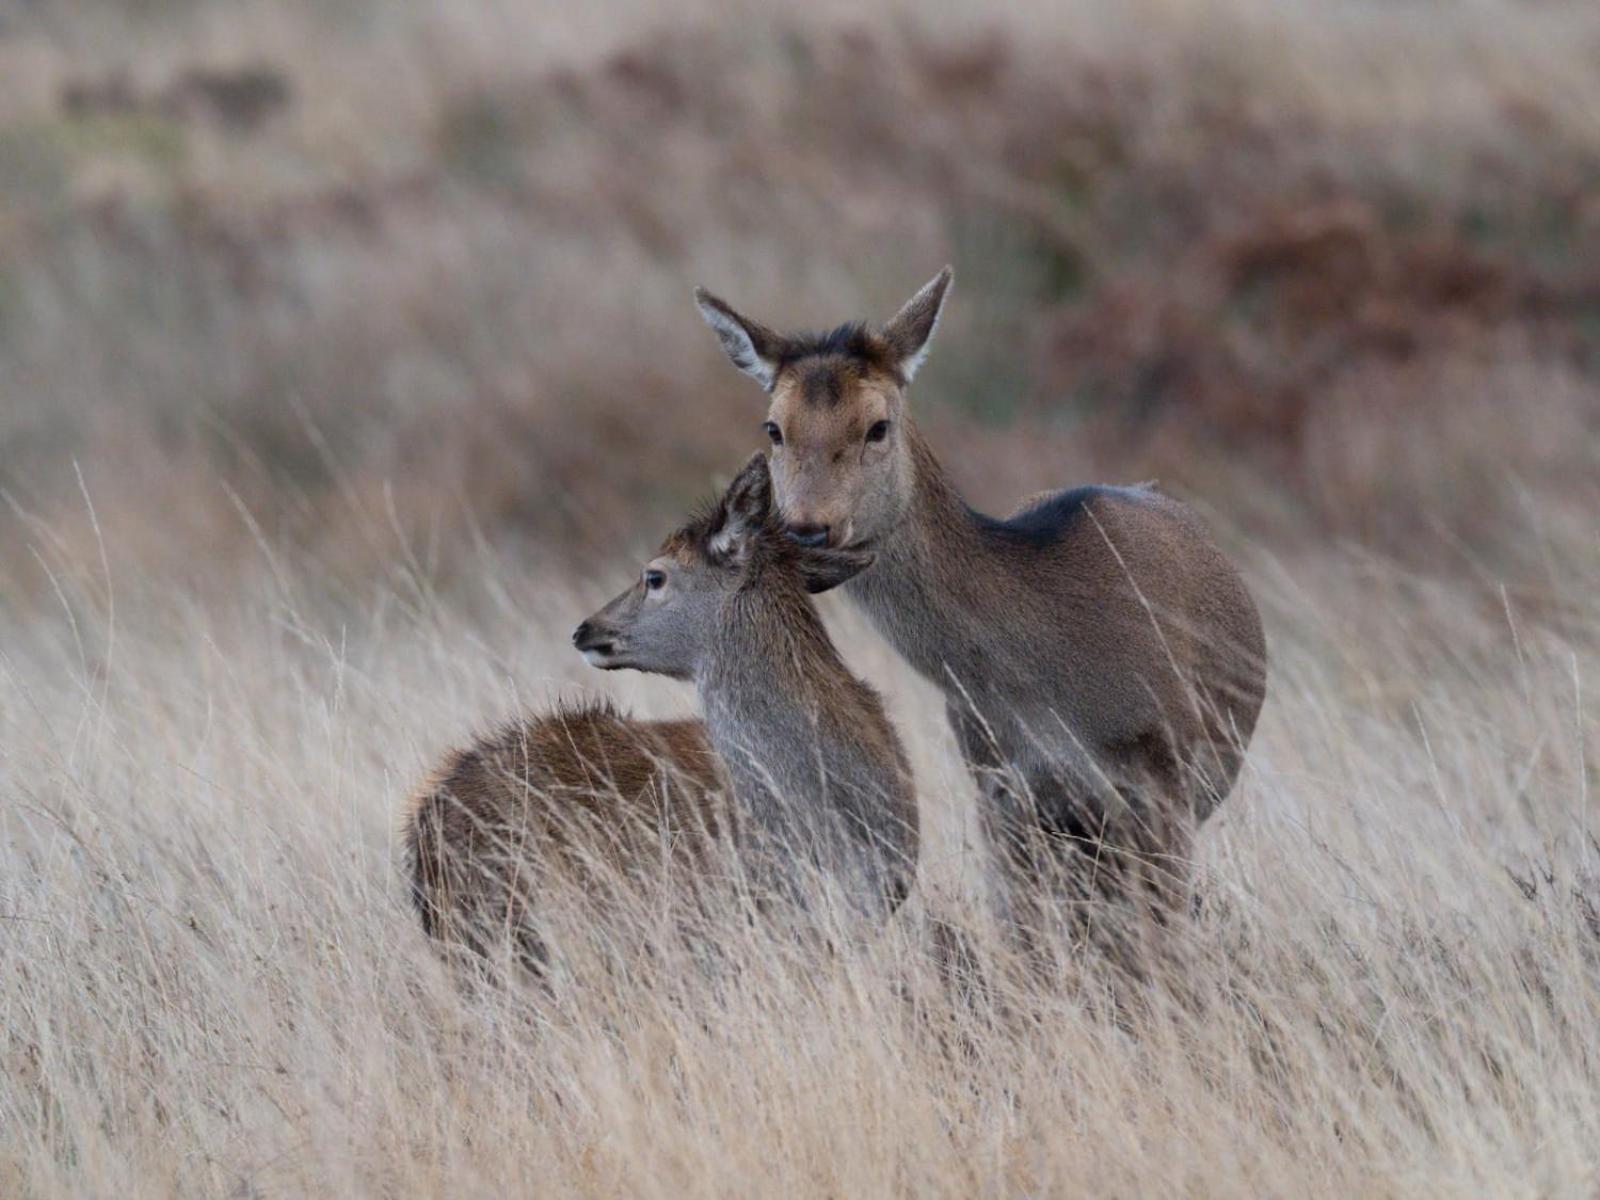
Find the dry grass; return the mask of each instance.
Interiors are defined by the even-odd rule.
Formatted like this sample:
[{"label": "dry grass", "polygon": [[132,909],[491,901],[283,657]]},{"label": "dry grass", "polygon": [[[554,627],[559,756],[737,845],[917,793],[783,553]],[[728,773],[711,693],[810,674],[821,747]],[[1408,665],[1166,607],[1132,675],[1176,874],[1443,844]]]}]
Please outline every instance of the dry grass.
[{"label": "dry grass", "polygon": [[[656,7],[499,0],[38,1],[0,15],[0,1177],[0,1196],[325,1195],[1593,1195],[1600,1186],[1600,817],[1600,540],[1600,72],[1600,10],[1590,3],[1105,0],[1011,5],[978,21],[955,8],[826,5],[780,21],[746,3]],[[1201,839],[1204,897],[1174,964],[1130,999],[1093,955],[1066,954],[1058,975],[971,998],[947,995],[930,962],[924,917],[981,914],[987,867],[939,701],[845,610],[828,603],[849,661],[884,687],[914,757],[930,837],[914,910],[875,940],[820,959],[728,923],[720,972],[673,955],[603,971],[600,932],[569,922],[557,995],[459,994],[422,939],[396,869],[402,799],[445,745],[558,693],[605,688],[640,713],[683,712],[682,688],[585,672],[564,636],[714,475],[750,452],[759,411],[687,301],[699,281],[780,325],[883,313],[947,259],[959,282],[915,403],[964,488],[991,509],[1050,484],[1158,475],[1219,518],[1267,609],[1273,656],[1269,701],[1242,785]],[[976,917],[976,952],[998,981],[1002,948]]]},{"label": "dry grass", "polygon": [[[681,688],[587,673],[560,635],[592,598],[492,565],[471,595],[439,599],[420,575],[335,604],[291,562],[253,574],[237,598],[215,603],[91,562],[52,559],[61,607],[4,613],[0,837],[0,1181],[7,1196],[331,1194],[770,1195],[1590,1195],[1600,1140],[1600,916],[1595,907],[1600,580],[1591,526],[1568,541],[1549,513],[1550,573],[1525,600],[1426,580],[1350,555],[1255,564],[1275,646],[1271,700],[1242,786],[1201,841],[1202,912],[1183,933],[1183,958],[1117,1013],[1096,959],[1070,956],[1059,977],[1016,985],[1002,1012],[939,987],[915,910],[872,943],[820,959],[729,925],[721,934],[731,968],[708,976],[680,956],[603,975],[585,949],[599,934],[569,924],[562,951],[575,967],[555,997],[457,994],[422,939],[396,869],[398,813],[406,790],[447,741],[576,684],[610,688],[641,712],[682,711]],[[918,905],[966,915],[985,859],[966,839],[972,798],[932,696],[836,605],[831,613],[853,661],[886,687],[913,751],[931,836]]]}]

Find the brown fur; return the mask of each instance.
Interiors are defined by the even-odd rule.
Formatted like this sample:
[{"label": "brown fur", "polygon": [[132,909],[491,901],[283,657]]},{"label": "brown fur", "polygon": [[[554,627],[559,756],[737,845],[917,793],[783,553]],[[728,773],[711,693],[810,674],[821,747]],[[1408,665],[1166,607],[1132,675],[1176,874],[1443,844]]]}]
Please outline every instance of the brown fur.
[{"label": "brown fur", "polygon": [[529,970],[541,969],[546,952],[535,927],[536,892],[558,880],[594,897],[625,886],[647,887],[671,874],[696,873],[727,822],[719,801],[725,784],[701,721],[639,721],[603,705],[587,705],[513,723],[450,754],[413,800],[406,822],[405,839],[412,895],[426,933],[442,946],[459,946],[486,960],[505,942]]},{"label": "brown fur", "polygon": [[[1060,856],[1092,858],[1096,893],[1143,890],[1169,904],[1179,899],[1195,828],[1232,789],[1264,698],[1266,650],[1259,615],[1237,572],[1212,543],[1202,521],[1186,506],[1150,488],[1087,488],[1034,498],[1007,521],[986,519],[965,506],[919,431],[908,427],[914,462],[913,498],[895,550],[884,546],[879,565],[847,589],[919,669],[943,685],[964,755],[984,786],[984,824],[1010,875],[1024,881],[1061,866]],[[995,625],[967,638],[944,631],[975,616],[1016,632],[997,637]]]}]

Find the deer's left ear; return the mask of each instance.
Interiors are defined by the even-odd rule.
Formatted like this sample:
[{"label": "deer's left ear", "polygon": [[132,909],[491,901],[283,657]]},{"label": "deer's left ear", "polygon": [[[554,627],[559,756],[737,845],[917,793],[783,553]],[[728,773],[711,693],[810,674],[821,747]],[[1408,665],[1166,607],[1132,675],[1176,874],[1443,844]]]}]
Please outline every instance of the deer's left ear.
[{"label": "deer's left ear", "polygon": [[872,551],[837,548],[803,548],[794,552],[794,562],[807,591],[812,594],[825,592],[841,585],[872,565],[876,556]]},{"label": "deer's left ear", "polygon": [[709,540],[708,548],[712,556],[738,562],[745,558],[754,542],[771,522],[773,502],[771,477],[766,455],[758,452],[752,457],[728,486],[719,505],[721,519],[719,527]]},{"label": "deer's left ear", "polygon": [[881,335],[897,365],[900,375],[909,383],[914,377],[926,356],[953,276],[953,269],[947,265],[908,301],[901,309],[881,330]]}]

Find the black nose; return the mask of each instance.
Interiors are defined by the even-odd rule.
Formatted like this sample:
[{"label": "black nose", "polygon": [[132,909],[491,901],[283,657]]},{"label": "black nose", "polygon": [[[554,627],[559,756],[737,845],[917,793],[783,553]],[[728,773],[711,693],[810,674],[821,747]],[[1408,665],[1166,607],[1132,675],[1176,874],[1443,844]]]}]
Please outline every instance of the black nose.
[{"label": "black nose", "polygon": [[572,645],[581,650],[585,648],[587,643],[592,640],[594,632],[590,622],[586,620],[577,627],[572,636]]},{"label": "black nose", "polygon": [[790,539],[804,546],[813,547],[819,547],[826,546],[830,538],[831,527],[827,525],[789,525],[786,531]]}]

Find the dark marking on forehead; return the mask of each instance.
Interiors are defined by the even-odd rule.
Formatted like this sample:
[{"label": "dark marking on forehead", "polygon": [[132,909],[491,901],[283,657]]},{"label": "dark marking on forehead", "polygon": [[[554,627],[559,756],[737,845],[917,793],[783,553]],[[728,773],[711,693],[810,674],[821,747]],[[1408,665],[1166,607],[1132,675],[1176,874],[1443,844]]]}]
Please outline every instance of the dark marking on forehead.
[{"label": "dark marking on forehead", "polygon": [[807,406],[830,409],[835,408],[843,401],[849,384],[858,374],[846,360],[834,357],[808,361],[796,368],[799,372],[800,393]]}]

